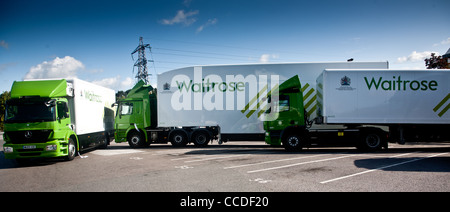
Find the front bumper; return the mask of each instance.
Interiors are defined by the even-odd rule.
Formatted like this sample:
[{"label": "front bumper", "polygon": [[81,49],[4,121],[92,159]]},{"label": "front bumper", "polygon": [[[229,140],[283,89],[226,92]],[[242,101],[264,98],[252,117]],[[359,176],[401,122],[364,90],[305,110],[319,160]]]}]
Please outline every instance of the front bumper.
[{"label": "front bumper", "polygon": [[26,158],[53,157],[68,156],[68,141],[60,140],[55,140],[42,143],[33,143],[17,144],[5,143],[3,146],[4,155],[6,159],[17,159]]}]

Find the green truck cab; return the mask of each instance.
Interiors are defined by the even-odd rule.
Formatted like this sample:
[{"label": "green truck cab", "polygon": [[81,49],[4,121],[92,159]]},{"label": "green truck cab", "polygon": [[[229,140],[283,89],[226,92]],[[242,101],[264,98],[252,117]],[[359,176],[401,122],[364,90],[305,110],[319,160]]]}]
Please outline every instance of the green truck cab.
[{"label": "green truck cab", "polygon": [[128,142],[131,147],[142,147],[150,145],[150,142],[145,142],[149,139],[145,129],[152,129],[156,128],[157,117],[156,112],[156,93],[151,85],[145,85],[144,81],[139,81],[130,91],[127,95],[127,97],[117,102],[118,108],[115,121],[115,143]]},{"label": "green truck cab", "polygon": [[284,145],[287,150],[295,150],[301,147],[300,139],[304,139],[298,135],[305,135],[307,117],[305,117],[305,112],[303,102],[303,96],[301,92],[301,84],[297,75],[282,83],[278,88],[278,97],[276,101],[272,101],[272,96],[269,96],[269,103],[273,106],[265,113],[270,113],[272,109],[276,111],[277,118],[273,120],[263,122],[264,130],[266,131],[265,136],[265,143],[272,145]]},{"label": "green truck cab", "polygon": [[76,145],[77,136],[74,131],[70,128],[70,112],[68,106],[68,101],[65,97],[69,94],[66,80],[53,80],[51,81],[40,81],[14,82],[11,92],[11,99],[7,101],[6,106],[4,137],[4,153],[6,159],[17,159],[39,157],[54,157],[65,156],[69,161],[73,159],[78,148]]}]

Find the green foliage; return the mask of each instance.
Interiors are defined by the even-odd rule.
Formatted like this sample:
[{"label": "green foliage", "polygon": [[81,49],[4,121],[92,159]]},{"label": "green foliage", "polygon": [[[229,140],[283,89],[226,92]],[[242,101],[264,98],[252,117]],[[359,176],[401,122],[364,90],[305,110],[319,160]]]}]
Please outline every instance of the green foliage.
[{"label": "green foliage", "polygon": [[0,130],[3,131],[3,127],[5,112],[5,104],[8,99],[10,99],[10,92],[8,91],[4,91],[0,96]]}]

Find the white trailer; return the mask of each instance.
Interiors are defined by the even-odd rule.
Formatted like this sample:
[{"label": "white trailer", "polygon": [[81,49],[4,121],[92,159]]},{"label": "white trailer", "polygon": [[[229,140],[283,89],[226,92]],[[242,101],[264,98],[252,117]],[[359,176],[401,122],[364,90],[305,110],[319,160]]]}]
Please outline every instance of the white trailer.
[{"label": "white trailer", "polygon": [[450,139],[450,114],[449,110],[450,106],[450,70],[326,70],[317,78],[318,104],[318,114],[324,124],[336,124],[357,125],[366,124],[389,126],[389,140],[402,144],[408,141],[434,141]]},{"label": "white trailer", "polygon": [[115,91],[111,89],[93,84],[76,78],[74,79],[67,79],[68,85],[73,87],[73,98],[68,98],[68,103],[71,113],[71,126],[78,137],[80,141],[80,148],[86,148],[90,145],[93,145],[97,142],[90,141],[94,134],[101,134],[103,138],[106,132],[106,138],[109,139],[113,138],[114,124],[114,110],[111,106],[115,101]]},{"label": "white trailer", "polygon": [[448,112],[450,105],[450,70],[393,70],[325,70],[318,79],[317,84],[317,91],[322,94],[318,96],[319,108],[318,112],[323,118],[324,123],[331,124],[443,124],[450,124],[450,112]]},{"label": "white trailer", "polygon": [[197,66],[178,69],[160,74],[157,81],[158,95],[157,110],[159,127],[210,126],[219,126],[221,130],[221,137],[222,141],[235,140],[264,140],[264,130],[262,122],[259,118],[265,111],[262,102],[267,94],[275,87],[293,76],[298,75],[303,86],[305,110],[314,119],[317,110],[316,99],[316,79],[324,69],[388,69],[388,62],[318,62],[316,63],[293,63],[271,64],[225,65]]}]

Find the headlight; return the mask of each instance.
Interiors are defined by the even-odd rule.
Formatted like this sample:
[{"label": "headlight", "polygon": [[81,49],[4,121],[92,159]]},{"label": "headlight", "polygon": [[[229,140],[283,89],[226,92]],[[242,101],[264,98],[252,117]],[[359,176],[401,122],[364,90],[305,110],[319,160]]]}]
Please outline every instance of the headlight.
[{"label": "headlight", "polygon": [[4,147],[4,153],[12,153],[13,151],[13,147]]},{"label": "headlight", "polygon": [[57,150],[57,145],[47,145],[45,150],[48,151],[53,151]]},{"label": "headlight", "polygon": [[265,132],[265,136],[269,137],[270,135],[270,133],[269,132]]}]

